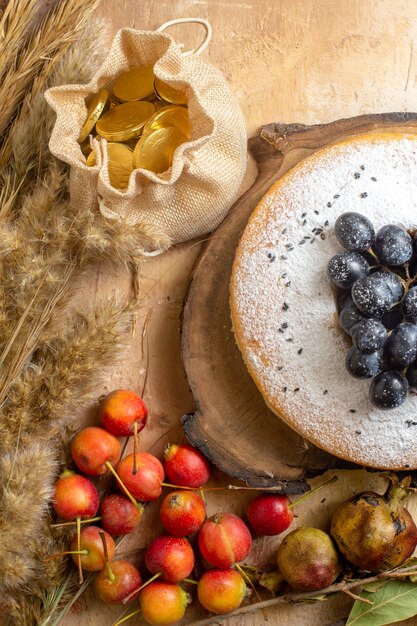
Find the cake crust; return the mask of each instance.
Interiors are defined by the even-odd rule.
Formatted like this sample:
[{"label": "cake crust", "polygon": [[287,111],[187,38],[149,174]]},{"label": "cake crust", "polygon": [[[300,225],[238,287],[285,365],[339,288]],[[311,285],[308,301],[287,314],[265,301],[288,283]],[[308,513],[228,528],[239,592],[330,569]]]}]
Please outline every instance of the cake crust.
[{"label": "cake crust", "polygon": [[355,136],[322,149],[298,164],[273,185],[253,212],[236,251],[230,287],[231,316],[236,339],[249,372],[270,408],[295,430],[318,446],[344,459],[367,466],[394,470],[417,468],[417,397],[410,394],[403,406],[389,411],[374,409],[368,399],[369,381],[353,379],[345,370],[344,361],[349,342],[338,324],[334,294],[326,273],[327,262],[340,248],[332,230],[336,219],[344,211],[357,211],[367,216],[378,230],[383,224],[394,223],[409,229],[417,228],[417,133],[378,132]]}]

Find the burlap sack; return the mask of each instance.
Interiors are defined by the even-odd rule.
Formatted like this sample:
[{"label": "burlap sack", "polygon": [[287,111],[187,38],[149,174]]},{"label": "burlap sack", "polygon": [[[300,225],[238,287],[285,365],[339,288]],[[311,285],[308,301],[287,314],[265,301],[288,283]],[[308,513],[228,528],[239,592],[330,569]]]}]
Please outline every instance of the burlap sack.
[{"label": "burlap sack", "polygon": [[[130,223],[142,222],[164,234],[173,243],[178,243],[212,231],[220,224],[237,194],[246,166],[246,145],[247,139],[245,121],[233,94],[220,72],[195,54],[183,55],[180,46],[167,34],[156,31],[140,31],[124,28],[116,34],[107,59],[88,85],[66,85],[49,89],[45,98],[58,115],[50,141],[50,150],[57,157],[70,165],[70,195],[73,202],[90,210],[99,209],[102,215],[111,219],[123,219]],[[85,97],[101,88],[111,89],[116,75],[137,66],[153,64],[155,75],[172,86],[186,91],[189,103],[189,115],[192,126],[192,139],[177,148],[171,169],[161,175],[139,168],[132,173],[127,190],[120,191],[110,186],[107,168],[107,145],[105,140],[92,140],[91,144],[96,155],[96,167],[87,167],[77,139],[86,116]]]}]

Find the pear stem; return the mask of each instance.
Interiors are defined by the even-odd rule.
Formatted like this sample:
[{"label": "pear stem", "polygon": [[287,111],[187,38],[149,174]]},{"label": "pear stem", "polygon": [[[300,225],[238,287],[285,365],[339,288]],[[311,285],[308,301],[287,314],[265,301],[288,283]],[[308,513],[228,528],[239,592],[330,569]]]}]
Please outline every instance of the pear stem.
[{"label": "pear stem", "polygon": [[136,475],[138,471],[137,464],[136,456],[138,447],[138,428],[136,420],[134,423],[133,438],[134,447],[133,452],[133,464],[132,471],[133,475]]},{"label": "pear stem", "polygon": [[144,583],[137,589],[123,599],[123,604],[125,604],[140,591],[147,586],[152,582],[161,576],[162,572],[158,572],[148,580]]},{"label": "pear stem", "polygon": [[139,504],[124,484],[123,482],[109,461],[105,461],[105,465],[113,475],[118,483],[121,489],[125,494],[137,508],[140,508]]},{"label": "pear stem", "polygon": [[114,582],[116,578],[111,568],[108,552],[107,544],[105,535],[103,531],[100,531],[99,534],[102,541],[105,560],[105,562],[107,573],[107,577],[110,582]]},{"label": "pear stem", "polygon": [[126,616],[116,622],[114,622],[112,626],[118,626],[123,623],[127,621],[131,618],[137,615],[141,612],[141,609],[139,609],[135,611],[131,613],[130,613]]},{"label": "pear stem", "polygon": [[322,483],[299,498],[295,501],[288,505],[288,509],[290,509],[297,505],[304,500],[308,498],[313,494],[325,486],[333,483],[337,481],[338,479],[337,475],[334,475],[332,478]]},{"label": "pear stem", "polygon": [[[52,524],[50,524],[50,528],[57,528],[71,526],[78,524],[77,523],[76,519],[75,521],[71,521]],[[91,523],[96,521],[100,521],[102,518],[101,516],[97,516],[92,518],[86,519],[84,520],[80,519],[80,524],[84,524]]]},{"label": "pear stem", "polygon": [[[79,553],[81,550],[81,519],[79,516],[76,518],[77,536],[77,549]],[[83,576],[81,557],[81,554],[78,554],[77,561],[79,577],[79,582],[80,586],[82,584],[84,579]]]},{"label": "pear stem", "polygon": [[188,578],[184,578],[183,581],[183,582],[195,585],[198,585],[199,584],[198,581],[193,580]]}]

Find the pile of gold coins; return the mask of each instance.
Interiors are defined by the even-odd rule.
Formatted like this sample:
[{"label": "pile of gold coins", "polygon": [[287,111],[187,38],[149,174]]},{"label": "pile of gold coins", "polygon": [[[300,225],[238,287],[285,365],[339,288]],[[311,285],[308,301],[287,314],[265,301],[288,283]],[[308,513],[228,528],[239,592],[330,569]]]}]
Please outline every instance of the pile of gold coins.
[{"label": "pile of gold coins", "polygon": [[157,173],[163,173],[171,167],[174,153],[177,147],[191,138],[191,126],[188,114],[186,93],[176,89],[155,77],[152,66],[144,66],[119,74],[114,83],[112,92],[103,89],[91,96],[87,102],[87,117],[78,139],[83,153],[86,157],[86,166],[95,166],[95,155],[90,148],[89,135],[97,135],[107,140],[109,180],[112,186],[120,190],[127,189],[130,173],[138,167]]}]

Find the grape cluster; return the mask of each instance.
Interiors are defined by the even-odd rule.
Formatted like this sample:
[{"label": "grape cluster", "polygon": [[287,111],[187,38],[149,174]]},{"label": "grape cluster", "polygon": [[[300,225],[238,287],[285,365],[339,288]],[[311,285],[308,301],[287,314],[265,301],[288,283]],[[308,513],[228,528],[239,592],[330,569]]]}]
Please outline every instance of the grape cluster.
[{"label": "grape cluster", "polygon": [[337,300],[340,326],[352,338],[352,344],[346,356],[346,368],[353,377],[372,379],[369,394],[372,404],[381,409],[390,409],[400,406],[406,399],[409,389],[417,389],[417,234],[412,238],[404,228],[396,225],[385,225],[376,233],[370,220],[357,212],[348,212],[338,216],[334,227],[336,238],[345,250],[332,257],[328,265],[328,275],[338,290]]}]

